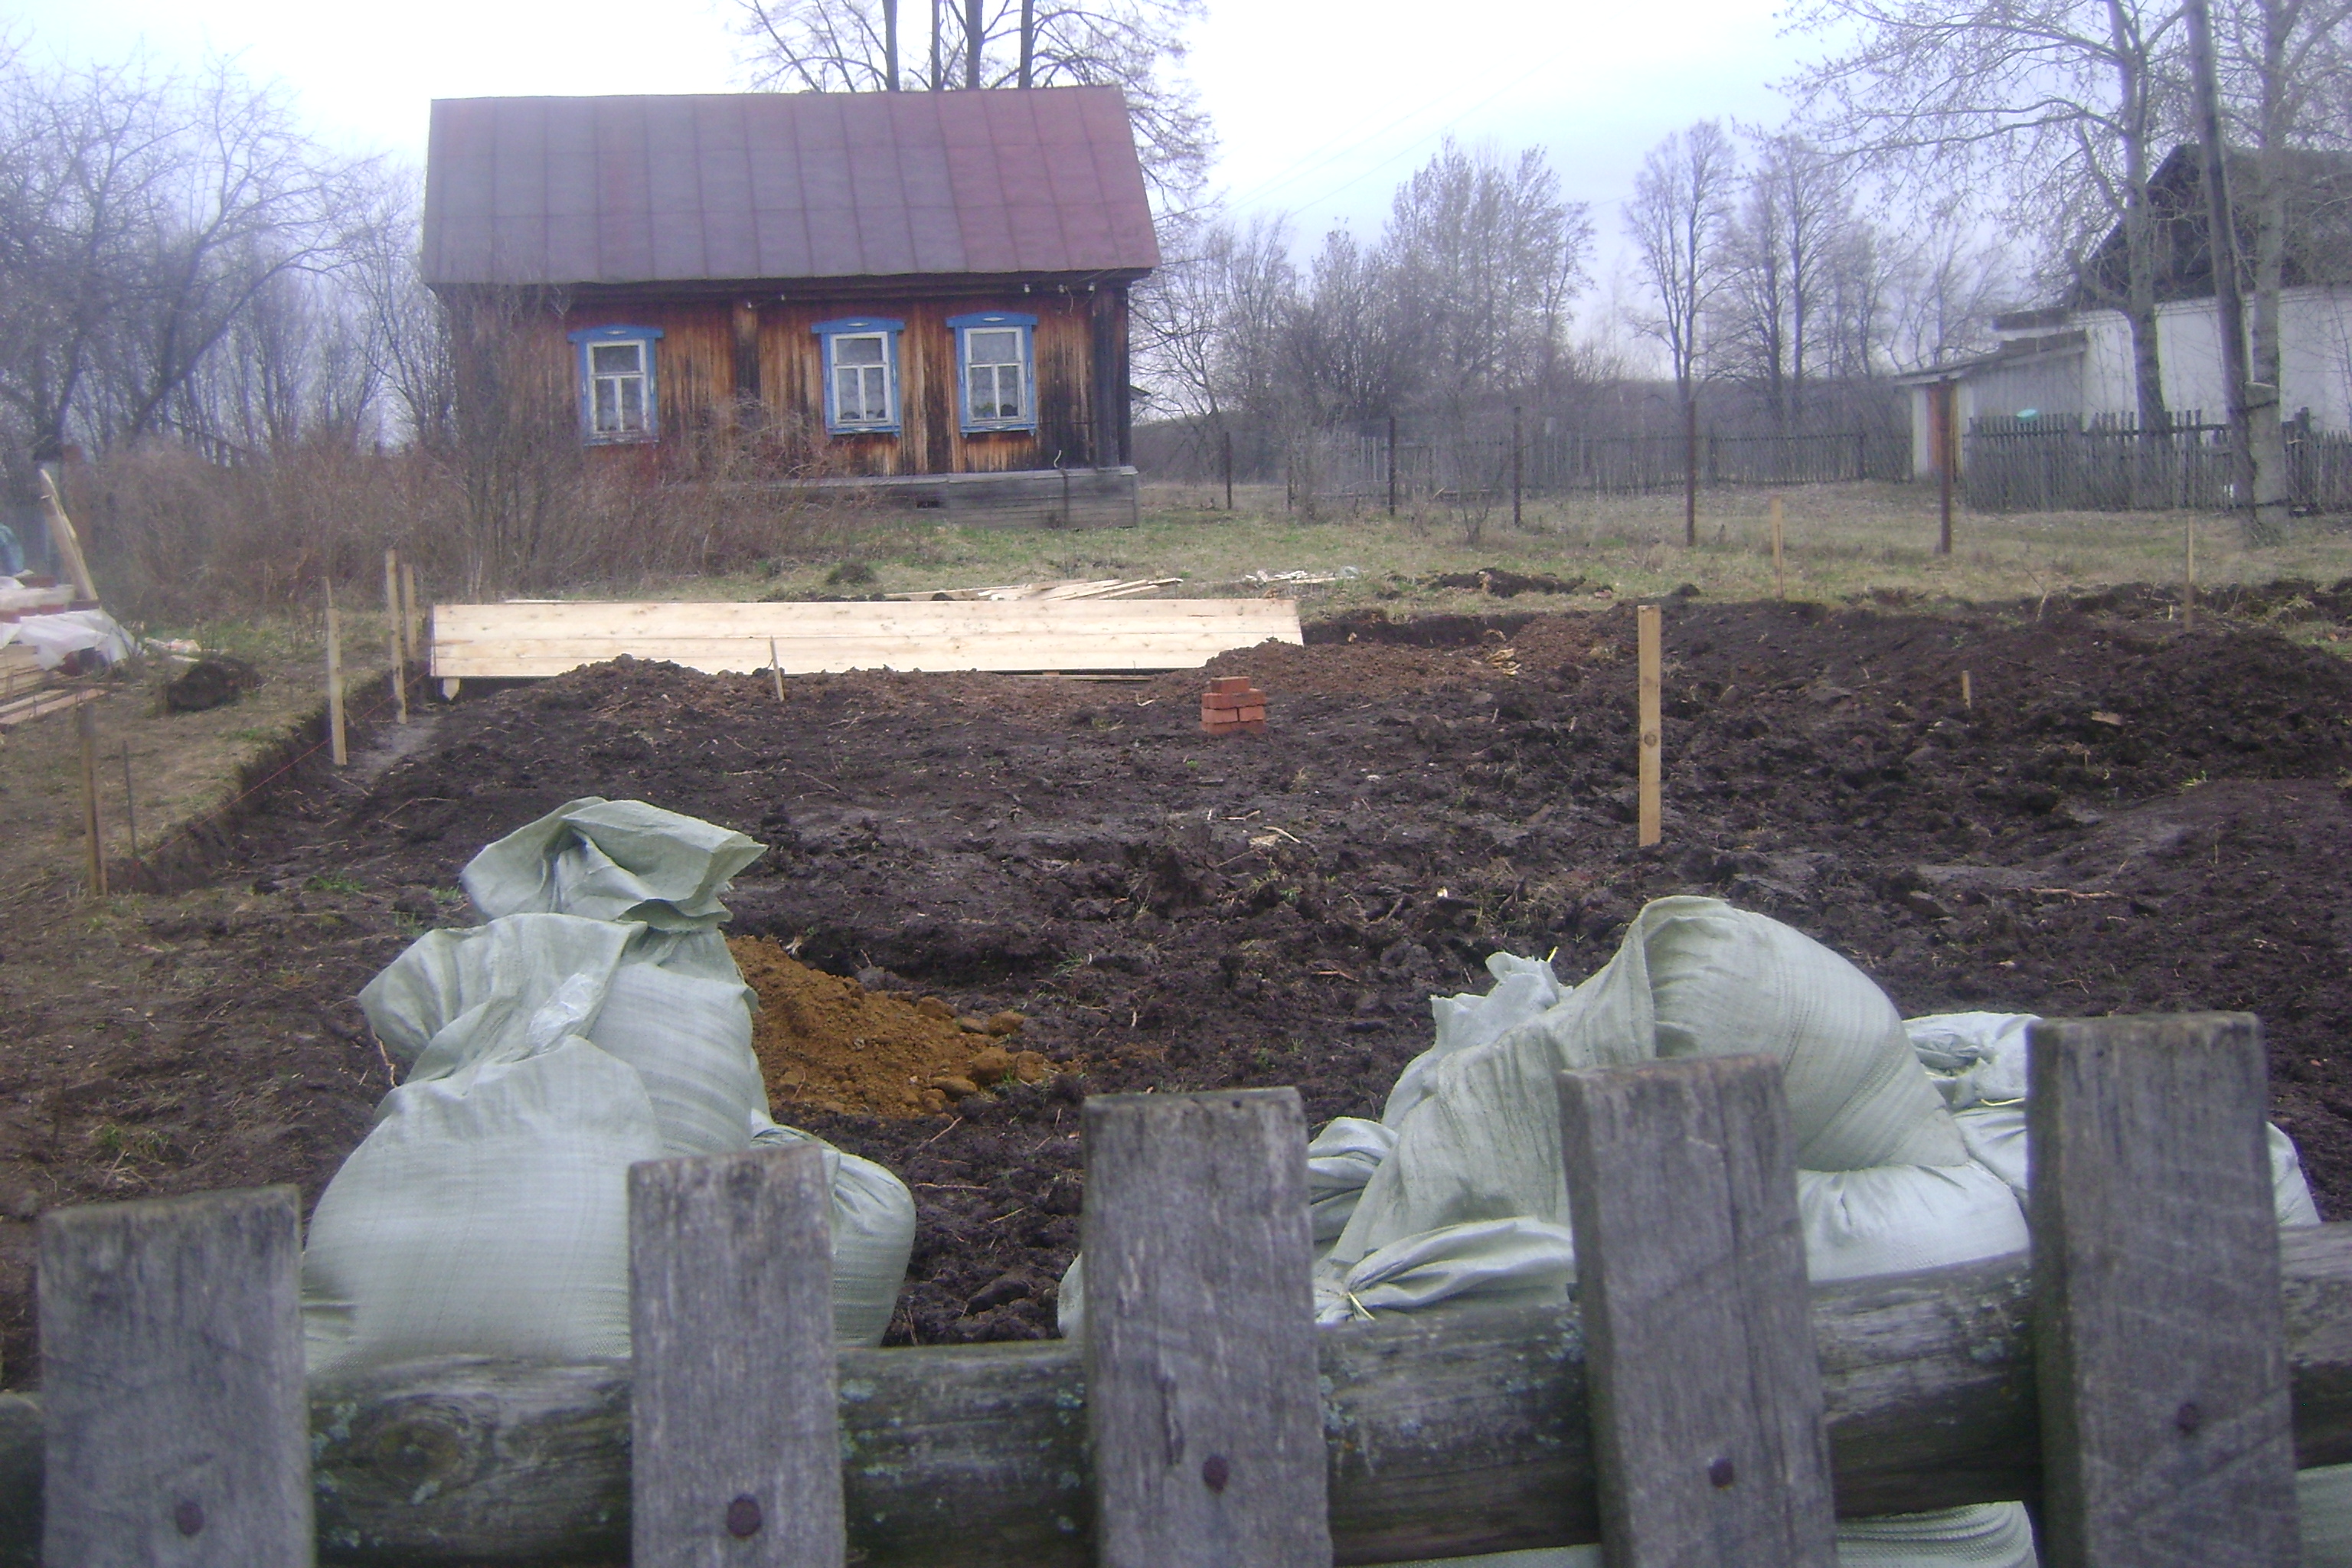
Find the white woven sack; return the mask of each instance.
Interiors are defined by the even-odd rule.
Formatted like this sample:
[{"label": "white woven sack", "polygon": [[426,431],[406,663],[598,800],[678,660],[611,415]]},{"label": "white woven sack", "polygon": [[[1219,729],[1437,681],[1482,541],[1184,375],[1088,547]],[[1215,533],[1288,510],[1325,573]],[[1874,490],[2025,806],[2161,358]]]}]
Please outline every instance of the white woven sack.
[{"label": "white woven sack", "polygon": [[[1955,1114],[1954,1121],[1972,1158],[2001,1176],[2024,1201],[2030,1185],[2025,1112],[2029,1031],[2038,1016],[1971,1012],[1906,1019],[1905,1026],[1917,1056]],[[2267,1130],[2275,1214],[2282,1226],[2321,1224],[2294,1141],[2273,1123]]]},{"label": "white woven sack", "polygon": [[2352,1464],[2305,1469],[2298,1473],[2297,1484],[2302,1568],[2352,1568]]},{"label": "white woven sack", "polygon": [[1815,1284],[1955,1265],[2025,1251],[2030,1246],[2030,1232],[2017,1197],[1998,1175],[1979,1164],[1969,1163],[1937,1166],[1887,1166],[1856,1172],[1798,1172],[1798,1194],[1809,1280]]},{"label": "white woven sack", "polygon": [[385,1098],[375,1127],[331,1180],[312,1217],[302,1267],[306,1352],[311,1374],[433,1354],[460,1352],[569,1362],[629,1354],[627,1171],[632,1163],[661,1155],[653,1109],[634,1070],[570,1034],[520,1060],[493,1059],[400,1086]]},{"label": "white woven sack", "polygon": [[1960,1568],[2035,1568],[2038,1559],[2029,1518],[2021,1504],[2011,1502],[1977,1505],[1931,1512],[1843,1520],[1836,1530],[1839,1568],[1933,1568],[1937,1565],[1957,1565]]},{"label": "white woven sack", "polygon": [[757,858],[764,847],[742,834],[638,801],[612,801],[592,795],[572,801],[485,847],[466,867],[460,880],[474,907],[488,919],[524,912],[563,912],[601,920],[627,920],[670,931],[715,926],[728,918],[719,898],[732,876]]},{"label": "white woven sack", "polygon": [[1330,1256],[1343,1267],[1397,1238],[1458,1224],[1525,1215],[1565,1226],[1568,1215],[1554,1079],[1559,1070],[1684,1056],[1764,1052],[1780,1059],[1801,1168],[1843,1171],[1886,1164],[1960,1164],[1967,1156],[1942,1103],[1912,1052],[1896,1012],[1879,989],[1845,960],[1789,927],[1713,899],[1675,898],[1654,901],[1638,915],[1612,963],[1545,1011],[1488,1040],[1417,1063],[1424,1092],[1392,1122],[1397,1146],[1371,1177]]}]

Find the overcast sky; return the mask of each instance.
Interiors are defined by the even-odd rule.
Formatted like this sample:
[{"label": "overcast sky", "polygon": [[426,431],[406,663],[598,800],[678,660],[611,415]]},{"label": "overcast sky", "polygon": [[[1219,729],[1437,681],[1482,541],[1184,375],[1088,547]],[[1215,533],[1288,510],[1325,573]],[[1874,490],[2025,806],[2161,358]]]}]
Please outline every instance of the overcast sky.
[{"label": "overcast sky", "polygon": [[[1433,5],[1393,0],[1212,0],[1190,63],[1222,144],[1216,178],[1238,211],[1286,210],[1308,241],[1337,224],[1376,232],[1396,183],[1429,156],[1445,133],[1506,152],[1543,145],[1571,195],[1590,202],[1610,260],[1617,247],[1618,211],[1643,151],[1666,132],[1702,116],[1776,121],[1782,107],[1769,88],[1802,53],[1802,43],[1780,37],[1774,0],[1683,0],[1679,5],[1498,0]],[[408,0],[404,5],[350,8],[284,0],[0,0],[9,33],[43,57],[119,59],[143,44],[160,60],[195,59],[209,50],[235,56],[250,76],[286,82],[323,132],[348,145],[422,161],[430,99],[497,94],[717,91],[740,85],[730,0]]]}]

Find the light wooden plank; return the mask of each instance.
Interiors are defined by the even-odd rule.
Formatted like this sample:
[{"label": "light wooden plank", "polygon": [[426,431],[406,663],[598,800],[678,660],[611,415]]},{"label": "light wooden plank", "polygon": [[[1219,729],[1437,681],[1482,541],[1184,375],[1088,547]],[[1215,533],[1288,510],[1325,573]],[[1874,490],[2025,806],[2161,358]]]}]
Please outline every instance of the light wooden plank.
[{"label": "light wooden plank", "polygon": [[1790,1125],[1775,1059],[1747,1056],[1682,1059],[1559,1075],[1561,1124],[1592,1400],[1602,1542],[1612,1568],[1836,1568],[1834,1518],[1822,1383],[1808,1307]]},{"label": "light wooden plank", "polygon": [[442,679],[541,677],[625,655],[720,673],[749,673],[768,668],[771,641],[786,674],[884,668],[906,670],[1144,670],[1198,667],[1222,652],[1269,640],[1302,642],[1296,604],[1264,600],[1082,600],[832,605],[579,604],[436,605],[433,618],[432,674]]},{"label": "light wooden plank", "polygon": [[2033,1026],[2030,1046],[2029,1128],[2039,1383],[2046,1477],[2043,1563],[2061,1568],[2292,1568],[2299,1552],[2281,1258],[2265,1139],[2265,1067],[2260,1023],[2247,1014],[2046,1021]]},{"label": "light wooden plank", "polygon": [[180,1568],[298,1568],[313,1561],[310,1463],[298,1293],[299,1211],[296,1189],[283,1186],[180,1198],[52,1209],[40,1217],[37,1290],[45,1412],[45,1560],[57,1568],[163,1563]]},{"label": "light wooden plank", "polygon": [[805,1144],[720,1157],[640,1163],[630,1170],[633,1363],[631,1563],[641,1568],[838,1568],[845,1554],[831,1290],[829,1197],[821,1149]]},{"label": "light wooden plank", "polygon": [[1106,1568],[1326,1568],[1332,1563],[1323,1426],[1309,1281],[1312,1243],[1307,1206],[1304,1113],[1294,1089],[1095,1097],[1085,1105],[1086,1192],[1081,1241],[1087,1262],[1087,1406],[1095,1471],[1097,1557]]}]

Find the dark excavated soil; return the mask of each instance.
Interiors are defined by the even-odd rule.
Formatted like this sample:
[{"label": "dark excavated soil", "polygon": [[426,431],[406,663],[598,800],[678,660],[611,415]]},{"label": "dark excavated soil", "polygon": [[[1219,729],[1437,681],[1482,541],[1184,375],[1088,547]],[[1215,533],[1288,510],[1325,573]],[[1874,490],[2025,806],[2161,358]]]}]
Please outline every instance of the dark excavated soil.
[{"label": "dark excavated soil", "polygon": [[[1703,890],[1783,918],[1851,956],[1911,1013],[1977,1006],[2065,1014],[2225,1008],[2255,1011],[2269,1028],[2277,1118],[2301,1140],[2324,1211],[2352,1212],[2352,978],[2343,876],[2352,862],[2352,664],[2218,615],[2184,632],[2159,595],[2123,590],[2097,599],[1959,612],[1678,604],[1667,611],[1664,846],[1634,847],[1632,611],[1327,623],[1304,647],[1268,646],[1220,658],[1210,673],[1252,675],[1274,704],[1267,733],[1212,741],[1198,731],[1199,674],[1124,684],[888,674],[794,679],[782,706],[766,681],[623,662],[463,700],[425,743],[362,786],[307,774],[221,847],[215,884],[157,900],[106,972],[45,988],[14,952],[0,979],[25,1034],[0,1082],[0,1212],[118,1194],[292,1179],[315,1197],[387,1082],[348,997],[424,923],[465,917],[445,894],[479,845],[572,795],[634,796],[740,828],[773,847],[738,884],[736,930],[775,935],[818,966],[1031,1017],[1023,1042],[1085,1072],[913,1121],[777,1112],[898,1170],[916,1189],[921,1229],[894,1342],[1022,1338],[1051,1332],[1053,1284],[1074,1248],[1080,1190],[1076,1100],[1090,1090],[1295,1083],[1312,1119],[1375,1113],[1398,1068],[1428,1042],[1427,995],[1483,985],[1490,952],[1550,952],[1568,979],[1598,966],[1647,898]],[[10,1380],[19,1380],[28,1343],[25,1225],[0,1222]],[[2311,591],[2230,607],[2335,618],[2339,595]]]}]

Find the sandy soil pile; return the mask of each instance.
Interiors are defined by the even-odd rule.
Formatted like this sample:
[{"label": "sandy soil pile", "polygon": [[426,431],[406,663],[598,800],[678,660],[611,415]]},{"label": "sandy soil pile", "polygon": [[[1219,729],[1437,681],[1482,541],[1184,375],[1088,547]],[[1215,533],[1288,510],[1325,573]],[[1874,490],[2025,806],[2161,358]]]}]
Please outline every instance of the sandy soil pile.
[{"label": "sandy soil pile", "polygon": [[838,977],[802,963],[772,940],[744,936],[728,943],[746,980],[761,998],[753,1038],[772,1107],[781,1117],[797,1104],[835,1114],[921,1116],[977,1097],[992,1104],[992,1090],[1010,1083],[1037,1084],[1050,1077],[1054,1068],[1043,1054],[1016,1046],[1024,1016],[1007,1009],[984,1019],[961,1014],[935,995],[914,998],[867,990],[857,979]]}]

